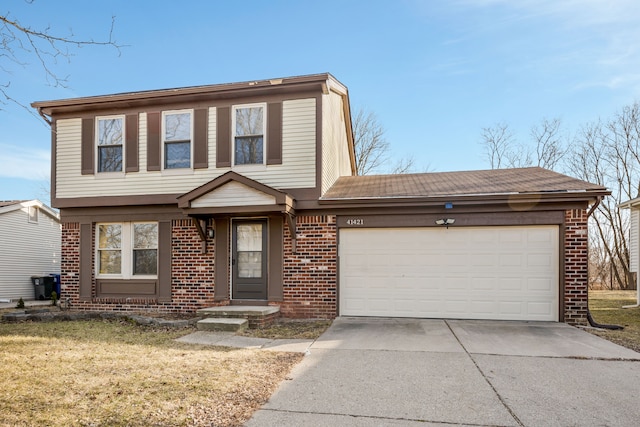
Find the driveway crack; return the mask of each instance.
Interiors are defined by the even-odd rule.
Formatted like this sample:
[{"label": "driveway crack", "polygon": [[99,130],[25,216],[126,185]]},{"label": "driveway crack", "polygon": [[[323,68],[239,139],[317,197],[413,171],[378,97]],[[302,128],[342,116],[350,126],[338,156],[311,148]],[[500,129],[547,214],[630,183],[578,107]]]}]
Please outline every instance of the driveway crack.
[{"label": "driveway crack", "polygon": [[452,334],[455,338],[474,365],[478,371],[495,394],[500,402],[517,423],[520,426],[524,427],[524,424],[510,407],[497,390],[483,371],[479,366],[476,361],[463,344],[452,328],[447,320],[444,320],[444,322],[447,326]]}]

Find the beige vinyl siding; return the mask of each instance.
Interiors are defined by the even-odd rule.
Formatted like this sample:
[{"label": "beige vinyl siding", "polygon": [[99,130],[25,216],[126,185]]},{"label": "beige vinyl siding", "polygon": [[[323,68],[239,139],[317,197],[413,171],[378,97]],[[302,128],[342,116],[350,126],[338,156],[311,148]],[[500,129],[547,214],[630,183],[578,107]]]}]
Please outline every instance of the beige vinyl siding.
[{"label": "beige vinyl siding", "polygon": [[34,300],[34,291],[30,276],[44,276],[53,273],[60,273],[61,228],[59,222],[40,210],[38,214],[38,223],[32,223],[28,222],[28,207],[0,214],[0,278],[0,298],[15,300],[20,298]]},{"label": "beige vinyl siding", "polygon": [[[62,119],[57,122],[58,136],[57,135],[56,194],[57,198],[69,198],[107,196],[167,194],[183,194],[220,176],[232,168],[215,168],[215,158],[216,112],[213,107],[209,111],[208,148],[209,168],[194,170],[146,171],[146,114],[140,114],[140,171],[117,176],[81,175],[81,119]],[[281,165],[272,165],[265,167],[233,168],[237,172],[274,188],[311,188],[315,186],[316,99],[310,98],[283,102],[283,161]]]},{"label": "beige vinyl siding", "polygon": [[237,206],[262,205],[274,205],[276,201],[274,196],[262,192],[237,182],[231,182],[191,202],[191,208],[212,207]]},{"label": "beige vinyl siding", "polygon": [[631,208],[630,221],[630,235],[629,240],[630,262],[630,272],[638,272],[640,252],[640,244],[639,240],[640,236],[639,230],[640,226],[640,210],[637,208]]},{"label": "beige vinyl siding", "polygon": [[343,100],[341,96],[333,92],[328,95],[324,95],[323,100],[323,122],[322,145],[322,194],[324,194],[335,182],[340,176],[351,175],[345,119],[344,120]]}]

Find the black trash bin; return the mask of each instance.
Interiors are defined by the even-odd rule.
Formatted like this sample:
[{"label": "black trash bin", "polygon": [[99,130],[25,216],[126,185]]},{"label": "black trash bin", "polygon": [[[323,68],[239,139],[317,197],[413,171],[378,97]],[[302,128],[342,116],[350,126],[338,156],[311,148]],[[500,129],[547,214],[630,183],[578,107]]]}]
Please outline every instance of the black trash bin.
[{"label": "black trash bin", "polygon": [[45,298],[44,293],[45,295],[45,286],[41,276],[32,276],[31,279],[32,283],[34,287],[34,296],[36,300],[44,300]]},{"label": "black trash bin", "polygon": [[51,276],[31,276],[32,282],[34,286],[34,293],[35,299],[40,300],[46,300],[51,299],[51,294],[54,289],[55,283],[55,278]]}]

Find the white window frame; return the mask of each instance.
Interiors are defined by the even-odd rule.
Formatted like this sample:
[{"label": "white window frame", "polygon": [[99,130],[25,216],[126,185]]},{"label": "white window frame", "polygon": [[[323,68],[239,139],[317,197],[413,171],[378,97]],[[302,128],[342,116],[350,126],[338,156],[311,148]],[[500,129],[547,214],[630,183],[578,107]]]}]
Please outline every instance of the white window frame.
[{"label": "white window frame", "polygon": [[[125,174],[126,156],[126,119],[125,115],[111,115],[107,116],[96,116],[95,121],[95,170],[97,175],[106,176],[112,176],[123,175]],[[122,163],[120,171],[109,171],[103,172],[99,170],[100,166],[99,147],[100,137],[99,126],[100,120],[110,120],[112,119],[118,119],[122,120]]]},{"label": "white window frame", "polygon": [[[262,170],[266,168],[267,146],[268,141],[267,140],[267,103],[251,103],[249,104],[240,104],[232,106],[232,127],[231,132],[232,144],[231,149],[232,169],[239,169],[248,170],[246,169]],[[250,164],[236,164],[235,158],[236,132],[236,110],[243,108],[255,108],[257,107],[261,107],[263,112],[263,127],[262,131],[263,141],[263,148],[262,146],[263,154],[262,163]]]},{"label": "white window frame", "polygon": [[[95,268],[95,277],[101,279],[110,279],[135,280],[139,279],[144,280],[157,279],[158,275],[157,272],[159,268],[159,260],[157,256],[158,263],[155,275],[134,275],[133,272],[134,265],[133,261],[134,243],[134,225],[139,224],[155,224],[159,235],[159,223],[156,221],[133,221],[131,222],[100,222],[95,224],[95,246],[94,250]],[[121,225],[121,274],[100,274],[100,268],[99,245],[99,225]],[[155,247],[156,251],[159,251],[159,247]]]},{"label": "white window frame", "polygon": [[[193,138],[194,134],[194,109],[182,109],[180,110],[167,110],[162,112],[161,123],[161,158],[162,170],[164,173],[177,174],[184,174],[185,172],[191,172],[195,169],[193,168],[194,160],[194,142]],[[165,168],[165,138],[166,134],[165,130],[166,126],[166,115],[183,114],[188,112],[190,115],[190,152],[189,167],[181,168]]]},{"label": "white window frame", "polygon": [[28,222],[31,223],[37,224],[39,221],[39,210],[38,206],[30,206],[27,208]]}]

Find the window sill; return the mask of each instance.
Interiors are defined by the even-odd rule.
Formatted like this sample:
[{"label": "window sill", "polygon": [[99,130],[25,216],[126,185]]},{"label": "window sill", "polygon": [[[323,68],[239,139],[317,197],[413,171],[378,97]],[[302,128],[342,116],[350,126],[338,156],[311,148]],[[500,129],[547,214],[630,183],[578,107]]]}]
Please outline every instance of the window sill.
[{"label": "window sill", "polygon": [[125,178],[126,174],[123,172],[97,172],[93,175],[95,179],[121,179]]},{"label": "window sill", "polygon": [[259,164],[257,165],[235,165],[231,167],[231,170],[241,172],[267,171],[267,165],[263,164]]},{"label": "window sill", "polygon": [[175,169],[164,169],[161,171],[161,175],[164,176],[181,176],[194,175],[194,170],[191,168],[177,168]]}]

